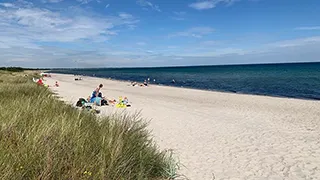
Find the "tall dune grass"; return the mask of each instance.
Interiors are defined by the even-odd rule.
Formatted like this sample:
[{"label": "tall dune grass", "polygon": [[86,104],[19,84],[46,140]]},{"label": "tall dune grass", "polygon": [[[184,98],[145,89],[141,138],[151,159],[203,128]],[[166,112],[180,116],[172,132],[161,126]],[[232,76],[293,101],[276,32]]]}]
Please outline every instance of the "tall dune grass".
[{"label": "tall dune grass", "polygon": [[160,152],[150,138],[149,133],[146,129],[146,123],[138,116],[116,115],[100,118],[86,111],[80,111],[58,100],[54,97],[50,91],[31,82],[30,77],[25,77],[22,73],[10,74],[2,72],[0,76],[0,179],[105,179],[109,180],[152,179],[169,179],[176,176],[176,166],[171,155],[164,152]]}]

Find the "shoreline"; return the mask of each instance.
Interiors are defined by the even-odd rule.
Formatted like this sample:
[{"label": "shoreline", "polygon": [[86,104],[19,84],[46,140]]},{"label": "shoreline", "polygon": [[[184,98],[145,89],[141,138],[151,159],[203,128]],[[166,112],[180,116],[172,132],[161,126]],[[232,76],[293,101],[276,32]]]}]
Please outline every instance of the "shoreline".
[{"label": "shoreline", "polygon": [[314,101],[306,100],[242,94],[216,92],[164,86],[136,87],[128,86],[128,82],[123,82],[94,77],[85,77],[80,81],[75,81],[73,75],[59,74],[52,74],[52,78],[45,78],[49,84],[53,84],[56,80],[61,84],[58,88],[50,87],[55,92],[65,101],[73,105],[79,97],[87,97],[98,84],[102,83],[104,87],[101,92],[109,98],[116,98],[120,96],[127,96],[132,107],[124,109],[117,108],[110,106],[99,107],[102,116],[118,112],[135,113],[141,111],[142,117],[149,121],[148,130],[152,132],[152,137],[162,150],[173,149],[179,158],[182,165],[179,173],[185,175],[191,179],[212,179],[212,173],[218,179],[236,178],[241,179],[255,179],[259,178],[274,179],[300,179],[304,177],[310,177],[317,179],[320,175],[320,101]]},{"label": "shoreline", "polygon": [[[263,94],[245,93],[240,92],[224,91],[214,90],[197,88],[187,87],[182,86],[182,87],[177,86],[173,86],[161,84],[156,84],[150,83],[152,84],[148,84],[148,86],[168,87],[172,88],[185,89],[201,91],[206,92],[220,93],[231,94],[242,95],[257,96],[274,98],[287,99],[299,100],[310,101],[319,101],[320,103],[320,99],[316,98],[300,98],[288,96],[282,96]],[[85,75],[80,75],[81,77],[98,78],[103,80],[107,80],[117,82],[132,82],[129,80],[115,79],[111,78],[101,77]],[[77,76],[77,75],[66,73],[48,73],[53,74],[68,75]],[[137,83],[141,83],[143,82],[139,82]]]}]

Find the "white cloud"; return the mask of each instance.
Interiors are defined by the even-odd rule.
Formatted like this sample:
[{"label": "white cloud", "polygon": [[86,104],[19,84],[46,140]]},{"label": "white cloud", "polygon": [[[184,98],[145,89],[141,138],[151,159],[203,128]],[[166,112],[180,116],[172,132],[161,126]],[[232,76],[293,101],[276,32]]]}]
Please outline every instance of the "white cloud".
[{"label": "white cloud", "polygon": [[189,4],[189,7],[193,8],[197,10],[202,10],[215,8],[217,4],[221,3],[225,3],[229,5],[233,4],[235,1],[239,1],[237,0],[209,0],[205,1],[202,1]]},{"label": "white cloud", "polygon": [[46,2],[53,3],[58,3],[64,0],[43,0],[44,3],[48,3]]},{"label": "white cloud", "polygon": [[[35,7],[34,4],[19,0],[20,4],[6,5],[1,4],[0,9],[0,60],[0,66],[12,66],[39,67],[75,67],[74,60],[81,60],[81,66],[86,67],[98,66],[123,65],[125,60],[122,55],[113,55],[114,49],[103,49],[87,51],[106,43],[99,43],[105,41],[119,32],[124,30],[124,28],[134,28],[139,21],[133,16],[127,13],[119,13],[119,16],[103,16],[89,11],[80,7],[73,7],[68,9],[68,14],[63,11],[55,10],[55,11],[44,8]],[[99,62],[98,64],[91,63],[92,61]]]},{"label": "white cloud", "polygon": [[[2,34],[1,32],[0,34],[1,39],[0,41],[6,48],[21,47],[32,49],[41,49],[41,47],[34,43],[29,39],[25,37],[18,37],[10,36],[4,37],[6,36],[1,36]],[[0,47],[1,49],[1,44]]]},{"label": "white cloud", "polygon": [[6,43],[0,41],[0,49],[6,49],[11,47],[7,45],[6,44]]},{"label": "white cloud", "polygon": [[281,41],[269,44],[268,45],[268,46],[277,47],[290,47],[299,46],[315,43],[319,43],[320,41],[320,36],[313,36],[315,37],[310,37],[297,39]]},{"label": "white cloud", "polygon": [[146,0],[138,0],[136,1],[138,5],[142,6],[144,9],[148,9],[150,8],[159,12],[161,12],[161,11],[158,5],[153,4],[150,2]]},{"label": "white cloud", "polygon": [[[72,42],[84,40],[88,40],[94,42],[101,42],[107,40],[112,35],[116,35],[117,33],[114,28],[125,26],[131,28],[139,21],[131,15],[127,14],[122,14],[118,17],[111,16],[107,17],[102,17],[91,15],[87,13],[74,14],[70,16],[65,15],[58,12],[54,12],[47,9],[25,6],[21,6],[18,8],[0,9],[0,41],[10,47],[25,47],[38,48],[37,42]],[[4,45],[0,46],[4,48]]]},{"label": "white cloud", "polygon": [[82,4],[87,4],[91,2],[93,0],[76,0]]},{"label": "white cloud", "polygon": [[313,26],[309,27],[298,27],[294,29],[296,30],[320,30],[320,26]]},{"label": "white cloud", "polygon": [[119,14],[119,18],[121,19],[122,23],[126,25],[127,26],[129,30],[133,30],[137,27],[136,24],[140,21],[136,19],[135,18],[133,15],[127,13],[121,12]]},{"label": "white cloud", "polygon": [[206,35],[210,34],[214,32],[214,29],[209,27],[193,27],[195,28],[191,28],[187,30],[179,32],[169,35],[169,37],[177,37],[181,36],[190,37],[201,38]]},{"label": "white cloud", "polygon": [[[87,4],[93,1],[97,1],[95,2],[100,3],[102,2],[99,0],[76,0],[82,4]],[[60,1],[58,0],[52,0],[55,1]],[[61,1],[62,1],[63,0],[61,0]]]},{"label": "white cloud", "polygon": [[33,60],[29,59],[30,58],[11,58],[10,61],[14,63],[17,62],[27,63]]},{"label": "white cloud", "polygon": [[125,19],[133,19],[133,16],[130,14],[122,12],[120,12],[119,15],[120,18]]},{"label": "white cloud", "polygon": [[181,54],[181,56],[198,57],[215,57],[220,56],[233,54],[234,55],[243,55],[252,53],[255,51],[250,50],[246,50],[239,48],[221,48],[219,49],[214,49],[208,50],[204,52],[199,52],[187,54]]},{"label": "white cloud", "polygon": [[111,5],[109,4],[108,4],[104,7],[107,8]]},{"label": "white cloud", "polygon": [[113,67],[134,66],[138,61],[140,66],[144,64],[143,60],[151,59],[150,55],[146,52],[137,53],[137,52],[120,51],[112,50],[106,51],[106,49],[98,51],[96,50],[89,51],[87,50],[81,50],[67,49],[56,47],[43,47],[40,51],[36,49],[19,48],[19,50],[11,48],[9,49],[0,49],[2,61],[0,61],[0,66],[12,66],[35,67],[61,67],[65,68],[72,67]]},{"label": "white cloud", "polygon": [[[155,66],[188,65],[204,65],[227,64],[265,63],[296,62],[319,62],[320,52],[320,41],[316,41],[311,44],[305,44],[298,47],[282,47],[284,48],[265,46],[258,49],[225,48],[213,49],[202,52],[192,51],[194,48],[187,49],[183,48],[183,52],[182,51],[173,54],[161,53],[155,50],[143,51],[123,51],[100,49],[90,51],[86,50],[75,50],[50,47],[44,47],[40,50],[36,49],[19,48],[18,50],[14,48],[0,49],[0,58],[1,56],[0,66],[12,66],[35,67],[61,67],[65,68],[72,67],[128,67]],[[316,40],[316,38],[309,38]]]},{"label": "white cloud", "polygon": [[[80,8],[75,10],[69,8],[68,12],[37,7],[31,3],[20,0],[13,3],[0,3],[0,60],[0,66],[55,67],[76,67],[75,60],[79,61],[79,66],[84,67],[123,66],[153,66],[176,65],[213,64],[242,63],[266,62],[272,60],[273,62],[300,61],[319,61],[320,54],[320,37],[318,36],[276,42],[272,44],[264,45],[259,49],[251,48],[244,49],[239,46],[230,44],[221,46],[218,42],[206,40],[207,38],[191,40],[198,42],[197,46],[182,44],[185,41],[180,42],[175,46],[168,46],[168,44],[158,45],[155,47],[147,45],[145,42],[135,42],[133,44],[123,44],[119,43],[117,46],[112,43],[104,43],[110,38],[128,28],[133,30],[139,21],[133,15],[123,12],[118,13],[114,16],[99,15],[90,11],[90,7],[81,10],[82,5],[74,8]],[[171,34],[169,37],[190,37],[201,38],[214,32],[214,29],[209,27],[195,27]],[[169,16],[185,18],[186,12],[171,12]],[[305,27],[295,28],[298,30],[318,30],[317,26],[313,27]],[[155,5],[147,1],[143,1],[147,4],[142,7],[150,9],[154,9]],[[218,1],[222,3],[229,3],[232,1]],[[49,7],[50,3],[44,6]],[[199,47],[204,47],[201,49],[196,49]],[[266,49],[267,53],[262,51]]]},{"label": "white cloud", "polygon": [[202,1],[204,2],[199,2],[190,4],[189,6],[193,8],[198,10],[209,9],[214,8],[216,5],[215,1]]},{"label": "white cloud", "polygon": [[7,8],[11,8],[15,7],[15,5],[11,3],[0,3],[0,6],[7,7]]},{"label": "white cloud", "polygon": [[147,44],[144,42],[137,42],[136,44],[140,46],[145,46]]}]

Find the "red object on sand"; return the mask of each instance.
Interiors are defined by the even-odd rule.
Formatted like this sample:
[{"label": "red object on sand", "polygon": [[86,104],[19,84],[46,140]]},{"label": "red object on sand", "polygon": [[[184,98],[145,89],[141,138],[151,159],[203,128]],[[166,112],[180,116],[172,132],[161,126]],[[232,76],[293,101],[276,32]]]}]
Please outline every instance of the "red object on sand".
[{"label": "red object on sand", "polygon": [[37,82],[38,85],[43,85],[43,83],[42,79],[39,79]]}]

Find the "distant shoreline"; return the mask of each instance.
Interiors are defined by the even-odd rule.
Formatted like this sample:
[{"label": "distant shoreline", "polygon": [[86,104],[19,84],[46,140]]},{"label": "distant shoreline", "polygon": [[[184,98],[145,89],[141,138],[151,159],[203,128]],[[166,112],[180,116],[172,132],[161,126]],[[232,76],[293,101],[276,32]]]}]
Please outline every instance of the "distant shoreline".
[{"label": "distant shoreline", "polygon": [[[148,85],[151,86],[168,87],[172,88],[185,89],[201,91],[208,92],[213,92],[230,94],[239,95],[247,95],[258,96],[274,98],[287,99],[299,100],[314,101],[320,101],[320,99],[315,99],[301,98],[282,96],[277,96],[258,94],[254,94],[238,92],[224,91],[215,90],[205,89],[195,88],[189,87],[185,87],[173,86],[162,84],[152,84],[152,83]],[[70,75],[86,77],[102,79],[103,80],[108,80],[116,82],[123,82],[128,83],[132,82],[130,80],[126,80],[110,78],[93,76],[85,75],[76,75],[68,73],[52,73],[49,71],[46,72],[53,74]],[[141,81],[140,83],[142,83]]]}]

